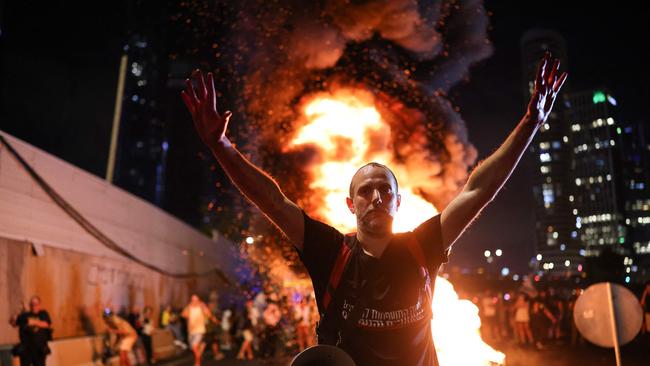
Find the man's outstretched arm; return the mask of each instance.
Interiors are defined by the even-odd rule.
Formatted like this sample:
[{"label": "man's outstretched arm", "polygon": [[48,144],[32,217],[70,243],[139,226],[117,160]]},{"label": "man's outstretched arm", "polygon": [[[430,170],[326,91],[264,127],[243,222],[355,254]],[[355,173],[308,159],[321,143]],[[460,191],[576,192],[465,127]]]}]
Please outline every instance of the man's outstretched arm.
[{"label": "man's outstretched arm", "polygon": [[186,88],[181,94],[184,101],[192,116],[196,128],[202,140],[210,149],[229,178],[248,200],[255,205],[278,227],[298,249],[302,250],[304,231],[304,221],[300,208],[283,194],[279,186],[270,176],[254,165],[239,152],[228,139],[225,134],[229,120],[232,114],[228,111],[220,115],[216,108],[216,100],[213,75],[208,72],[207,84],[201,72],[197,70],[192,75],[198,86],[196,89],[190,80],[186,80]]},{"label": "man's outstretched arm", "polygon": [[526,114],[500,147],[474,169],[461,193],[451,201],[441,214],[441,223],[442,237],[444,248],[450,247],[486,205],[493,199],[509,177],[540,126],[545,122],[550,113],[557,95],[567,76],[566,72],[558,77],[559,61],[557,59],[551,64],[550,54],[546,54],[538,66],[535,82],[535,87]]}]

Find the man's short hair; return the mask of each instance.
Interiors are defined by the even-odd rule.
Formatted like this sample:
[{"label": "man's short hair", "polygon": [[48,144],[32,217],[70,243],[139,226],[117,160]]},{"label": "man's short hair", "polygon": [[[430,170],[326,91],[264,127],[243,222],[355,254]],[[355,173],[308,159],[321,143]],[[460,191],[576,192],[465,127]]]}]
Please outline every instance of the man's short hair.
[{"label": "man's short hair", "polygon": [[395,175],[390,168],[389,168],[385,165],[375,162],[369,162],[358,169],[353,176],[350,183],[349,190],[349,195],[351,199],[353,195],[353,189],[352,185],[354,178],[361,170],[369,166],[377,167],[382,168],[388,171],[392,177],[395,183],[396,192],[398,192],[398,184],[397,179]]}]

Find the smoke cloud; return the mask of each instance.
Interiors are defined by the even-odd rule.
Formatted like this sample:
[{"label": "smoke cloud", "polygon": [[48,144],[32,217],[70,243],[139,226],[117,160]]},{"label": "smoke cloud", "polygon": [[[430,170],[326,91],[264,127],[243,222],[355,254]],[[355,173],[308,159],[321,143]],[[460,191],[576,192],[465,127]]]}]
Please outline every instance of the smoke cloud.
[{"label": "smoke cloud", "polygon": [[[286,194],[310,212],[320,204],[309,186],[313,165],[326,159],[319,150],[309,146],[293,149],[286,148],[301,123],[300,108],[305,99],[314,93],[331,92],[340,87],[360,89],[372,94],[383,117],[391,126],[388,144],[393,153],[393,168],[398,178],[416,182],[419,194],[440,210],[461,190],[477,157],[477,151],[468,140],[464,120],[446,96],[452,87],[467,78],[472,65],[490,56],[493,50],[487,36],[489,19],[481,0],[452,1],[378,0],[371,1],[331,0],[313,2],[296,0],[243,0],[221,4],[213,9],[207,2],[190,2],[185,5],[191,26],[200,34],[213,34],[216,49],[210,50],[214,56],[217,83],[225,93],[238,96],[230,107],[235,113],[231,128],[253,160],[279,180]],[[343,158],[347,154],[342,150],[339,156]],[[186,21],[182,15],[178,21]]]}]

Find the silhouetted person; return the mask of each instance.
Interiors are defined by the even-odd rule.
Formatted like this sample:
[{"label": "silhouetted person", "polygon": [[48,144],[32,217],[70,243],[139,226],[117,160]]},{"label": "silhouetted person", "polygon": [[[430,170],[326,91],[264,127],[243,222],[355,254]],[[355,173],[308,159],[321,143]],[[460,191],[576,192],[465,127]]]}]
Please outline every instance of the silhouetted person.
[{"label": "silhouetted person", "polygon": [[48,312],[41,307],[41,300],[39,296],[34,296],[30,299],[29,310],[24,308],[21,312],[10,319],[10,324],[19,329],[19,335],[20,343],[13,352],[20,357],[20,366],[45,366],[45,361],[46,357],[50,352],[47,341],[51,340],[51,320]]}]

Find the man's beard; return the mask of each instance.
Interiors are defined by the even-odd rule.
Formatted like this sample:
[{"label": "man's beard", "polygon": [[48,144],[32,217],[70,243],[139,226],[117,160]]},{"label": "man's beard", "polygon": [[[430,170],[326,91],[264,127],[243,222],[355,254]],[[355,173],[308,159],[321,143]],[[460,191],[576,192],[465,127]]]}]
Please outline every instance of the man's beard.
[{"label": "man's beard", "polygon": [[362,228],[364,232],[372,236],[384,236],[392,232],[392,223],[393,219],[391,215],[386,210],[380,209],[371,209],[362,216],[359,221],[358,225]]}]

